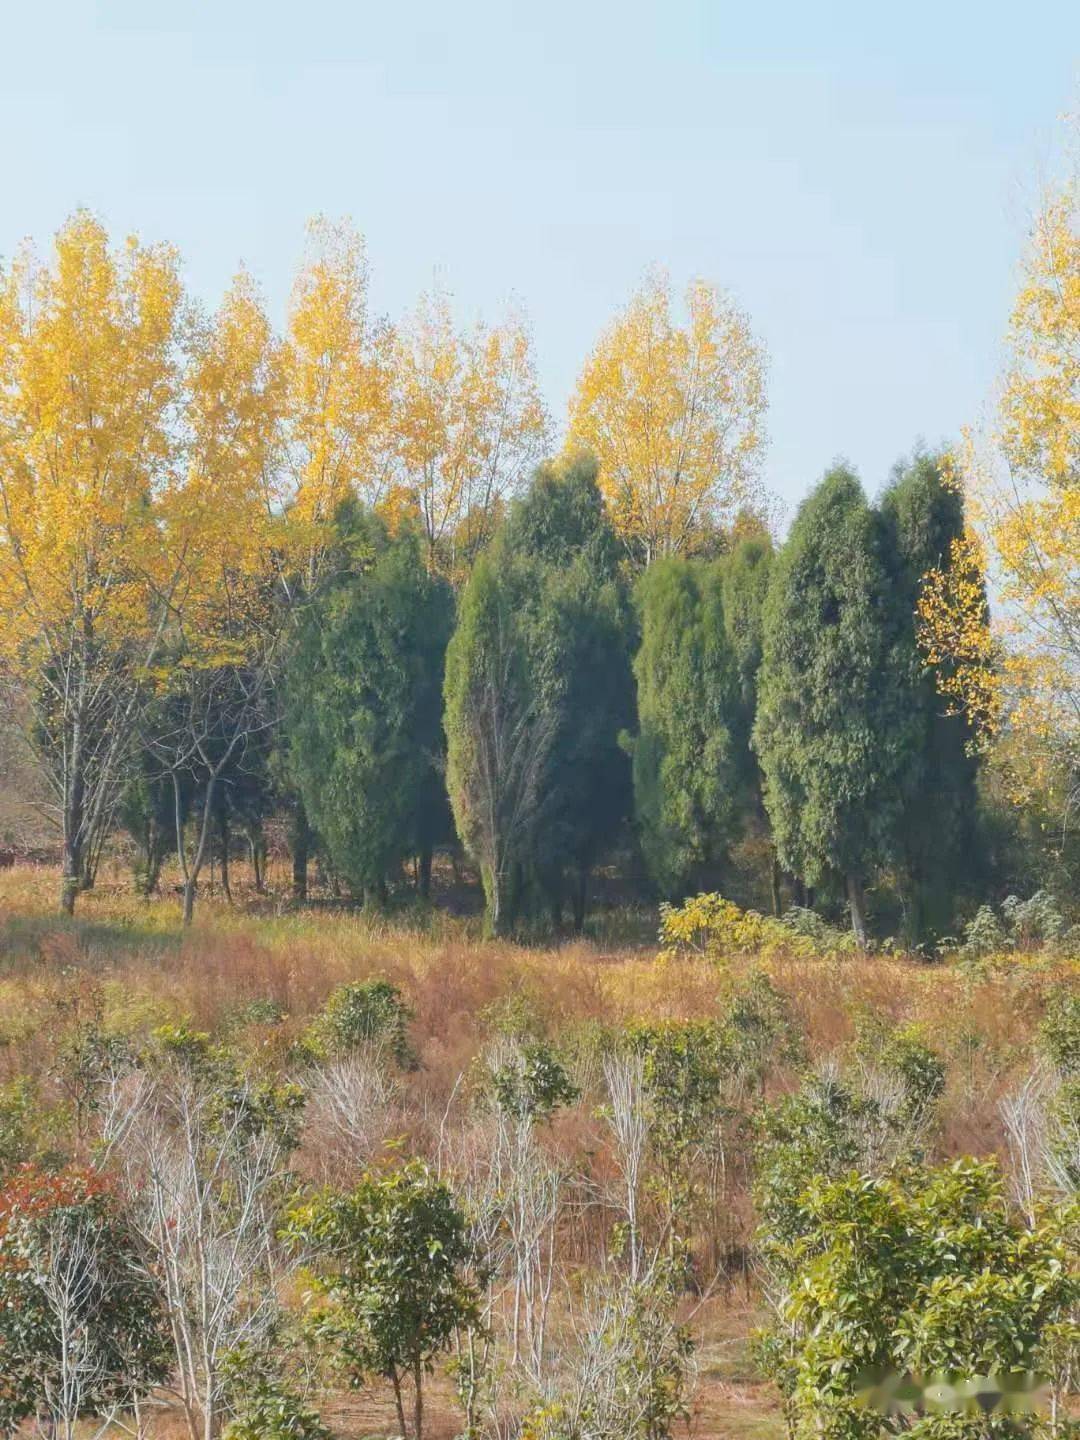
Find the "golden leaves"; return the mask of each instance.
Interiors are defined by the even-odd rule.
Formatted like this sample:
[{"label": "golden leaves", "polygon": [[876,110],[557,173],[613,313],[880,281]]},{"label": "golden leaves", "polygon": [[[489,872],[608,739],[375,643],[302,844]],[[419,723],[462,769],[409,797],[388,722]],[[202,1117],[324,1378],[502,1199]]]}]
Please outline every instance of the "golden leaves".
[{"label": "golden leaves", "polygon": [[432,564],[456,574],[491,532],[500,502],[541,458],[547,437],[547,418],[540,397],[527,326],[513,315],[494,328],[456,329],[446,295],[427,295],[399,328],[370,316],[368,268],[361,239],[349,227],[320,220],[313,225],[311,251],[294,287],[286,354],[289,452],[294,478],[292,523],[308,527],[308,546],[317,551],[319,527],[330,520],[343,497],[354,495],[383,512],[394,526],[416,520],[426,537]]},{"label": "golden leaves", "polygon": [[380,502],[391,479],[393,448],[390,429],[393,403],[393,333],[387,322],[371,317],[368,306],[369,274],[362,239],[350,226],[317,219],[309,228],[309,251],[293,288],[284,361],[287,379],[289,438],[296,473],[294,498],[297,518],[322,523],[332,518],[336,506],[346,495],[357,495],[371,505]]},{"label": "golden leaves", "polygon": [[[431,565],[459,578],[490,537],[506,503],[546,451],[550,433],[527,323],[513,311],[493,325],[458,326],[445,293],[426,296],[398,328],[371,313],[368,265],[361,237],[348,225],[317,220],[292,294],[285,337],[279,340],[251,277],[238,275],[214,315],[205,315],[184,295],[176,252],[130,239],[115,247],[96,218],[79,211],[59,232],[48,264],[26,253],[0,281],[0,641],[11,657],[34,640],[60,645],[66,627],[85,622],[102,642],[151,639],[167,627],[216,655],[230,651],[245,622],[259,627],[276,584],[288,573],[316,574],[338,503],[350,495],[378,508],[395,528],[416,523],[426,537]],[[764,361],[744,316],[705,283],[689,287],[684,324],[673,321],[669,286],[654,278],[613,325],[585,367],[573,410],[570,443],[595,447],[607,500],[625,537],[645,557],[688,548],[705,527],[751,491],[762,444]]]},{"label": "golden leaves", "polygon": [[446,295],[425,296],[398,335],[395,348],[395,418],[401,491],[411,495],[422,525],[432,563],[452,575],[471,562],[480,546],[490,537],[503,500],[516,489],[542,457],[548,434],[548,421],[538,387],[529,332],[522,318],[513,314],[493,329],[478,325],[469,333],[455,329]]},{"label": "golden leaves", "polygon": [[1039,481],[1055,488],[1080,485],[1080,227],[1077,222],[1080,185],[1075,181],[1060,194],[1051,198],[1035,223],[1024,283],[1015,305],[1010,326],[1012,360],[1001,405],[1002,447],[1013,471],[1037,476]]},{"label": "golden leaves", "polygon": [[1001,629],[1009,647],[1015,725],[1025,725],[1033,737],[1056,730],[1062,743],[1080,727],[1080,181],[1075,180],[1048,201],[1034,228],[1023,285],[1011,316],[1010,333],[1011,359],[1000,404],[999,463],[971,464],[969,471],[983,529],[995,558],[1001,609]]},{"label": "golden leaves", "polygon": [[1005,775],[1007,792],[1020,802],[1057,787],[1062,800],[1070,790],[1059,778],[1069,770],[1080,724],[1080,222],[1080,181],[1075,178],[1046,202],[1034,225],[1024,275],[1009,325],[1010,356],[999,403],[997,432],[980,444],[967,434],[957,464],[986,556],[994,607],[992,633],[975,593],[981,586],[982,556],[972,550],[956,557],[952,573],[928,576],[919,612],[921,637],[929,659],[942,665],[938,683],[987,736],[995,736],[995,766]]},{"label": "golden leaves", "polygon": [[629,547],[645,561],[689,549],[696,531],[753,498],[758,463],[764,448],[765,358],[745,316],[715,288],[699,280],[686,293],[687,324],[680,326],[673,321],[670,284],[663,276],[653,274],[601,338],[582,371],[570,411],[569,445],[591,449],[600,463],[600,481],[616,525]]},{"label": "golden leaves", "polygon": [[2,642],[11,650],[68,622],[75,611],[102,636],[146,623],[144,582],[161,539],[154,521],[154,500],[173,480],[182,298],[176,254],[167,247],[145,247],[130,239],[118,252],[111,250],[103,226],[86,212],[78,212],[56,236],[54,262],[47,267],[26,251],[4,280],[0,316],[0,503],[0,600],[5,620]]},{"label": "golden leaves", "polygon": [[986,601],[986,578],[981,546],[973,534],[952,540],[948,564],[934,569],[924,578],[917,606],[917,639],[925,660],[933,670],[938,691],[945,698],[950,713],[964,713],[968,718],[977,744],[984,747],[1000,728],[1003,706],[999,649],[990,627]]},{"label": "golden leaves", "polygon": [[186,467],[183,478],[161,507],[168,577],[175,588],[174,608],[184,623],[187,649],[210,655],[212,668],[243,649],[242,636],[256,644],[268,618],[269,594],[280,544],[283,497],[279,490],[281,431],[287,399],[284,354],[252,280],[243,272],[236,277],[214,316],[192,327],[186,389]]}]

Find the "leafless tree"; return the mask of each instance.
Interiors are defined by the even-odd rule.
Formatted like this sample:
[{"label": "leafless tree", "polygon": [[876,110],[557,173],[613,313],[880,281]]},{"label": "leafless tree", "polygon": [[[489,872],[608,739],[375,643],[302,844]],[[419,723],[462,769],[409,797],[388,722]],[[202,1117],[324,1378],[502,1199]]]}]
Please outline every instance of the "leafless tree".
[{"label": "leafless tree", "polygon": [[1040,1065],[1029,1074],[1017,1089],[1002,1099],[999,1107],[1009,1147],[1013,1187],[1018,1202],[1030,1219],[1034,1218],[1039,1198],[1049,1195],[1068,1196],[1076,1193],[1080,1174],[1080,1120],[1075,1105],[1069,1105],[1058,1074],[1050,1068]]},{"label": "leafless tree", "polygon": [[[643,1268],[635,1285],[625,1273],[605,1272],[586,1288],[583,1303],[570,1314],[570,1336],[561,1347],[558,1362],[539,1391],[543,1410],[558,1414],[558,1434],[587,1436],[589,1440],[624,1440],[627,1435],[664,1435],[688,1402],[696,1377],[693,1353],[677,1317],[675,1296],[652,1265]],[[547,1440],[548,1432],[539,1427],[536,1433]]]},{"label": "leafless tree", "polygon": [[224,1401],[221,1365],[226,1353],[243,1343],[257,1344],[269,1334],[279,1314],[278,1287],[290,1264],[275,1238],[290,1142],[280,1127],[262,1117],[259,1098],[247,1079],[228,1080],[178,1058],[128,1087],[117,1086],[115,1102],[103,1107],[106,1148],[120,1164],[150,1268],[162,1285],[175,1360],[176,1387],[192,1440],[213,1440],[220,1423]]},{"label": "leafless tree", "polygon": [[368,1046],[315,1067],[306,1080],[305,1130],[308,1136],[319,1139],[318,1152],[332,1158],[335,1167],[342,1165],[355,1169],[369,1163],[401,1118],[401,1085],[390,1073],[389,1059],[379,1046]]},{"label": "leafless tree", "polygon": [[[94,1339],[93,1320],[98,1306],[107,1300],[108,1267],[102,1254],[102,1230],[89,1216],[80,1216],[73,1224],[65,1217],[47,1220],[35,1246],[33,1280],[41,1294],[57,1358],[56,1366],[42,1366],[41,1382],[45,1411],[48,1417],[48,1433],[63,1440],[73,1440],[76,1424],[109,1379],[106,1355]],[[103,1424],[93,1433],[99,1437],[107,1432],[114,1412],[111,1406]]]},{"label": "leafless tree", "polygon": [[[229,766],[242,766],[250,747],[276,724],[278,716],[271,695],[275,674],[278,634],[267,634],[236,663],[208,663],[204,661],[173,665],[169,692],[146,712],[144,741],[161,777],[169,780],[173,788],[176,843],[183,881],[183,924],[191,924],[200,873],[210,852],[219,786]],[[185,782],[194,786],[200,806],[193,845],[189,847],[185,835],[183,797]]]},{"label": "leafless tree", "polygon": [[[86,1440],[117,1431],[142,1436],[147,1396],[161,1376],[155,1344],[159,1319],[156,1288],[141,1270],[139,1258],[127,1235],[107,1214],[92,1206],[61,1206],[7,1236],[21,1254],[26,1281],[37,1290],[40,1316],[49,1338],[38,1367],[40,1402],[36,1419],[37,1432],[53,1440],[73,1440],[78,1425]],[[134,1416],[134,1429],[125,1416],[127,1411]]]},{"label": "leafless tree", "polygon": [[608,1096],[606,1116],[615,1144],[615,1155],[623,1180],[624,1204],[627,1220],[631,1281],[637,1282],[641,1258],[641,1244],[638,1204],[650,1130],[645,1088],[643,1056],[616,1050],[604,1054],[603,1073]]}]

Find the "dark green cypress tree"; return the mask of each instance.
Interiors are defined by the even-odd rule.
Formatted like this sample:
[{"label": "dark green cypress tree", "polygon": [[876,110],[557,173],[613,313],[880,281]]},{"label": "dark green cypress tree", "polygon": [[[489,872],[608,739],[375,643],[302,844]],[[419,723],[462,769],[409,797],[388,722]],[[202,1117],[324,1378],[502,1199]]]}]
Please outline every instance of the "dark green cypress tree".
[{"label": "dark green cypress tree", "polygon": [[[757,684],[762,652],[765,602],[775,551],[767,530],[737,540],[722,564],[724,610],[726,629],[733,650],[738,679],[738,703],[732,729],[740,786],[740,797],[745,827],[761,835],[769,829],[764,803],[764,788],[759,762],[750,742],[757,709]],[[780,866],[770,838],[769,883],[773,912],[780,913]]]},{"label": "dark green cypress tree", "polygon": [[766,604],[754,742],[764,774],[766,804],[782,864],[811,885],[838,878],[846,885],[855,935],[862,945],[868,939],[864,887],[876,868],[894,856],[902,807],[902,786],[921,730],[909,707],[909,633],[899,623],[880,521],[867,504],[857,477],[839,466],[829,473],[802,506],[773,568]]},{"label": "dark green cypress tree", "polygon": [[944,933],[950,927],[957,890],[972,873],[976,860],[977,766],[970,727],[963,714],[952,714],[917,646],[916,609],[924,578],[931,570],[949,567],[952,542],[964,534],[963,493],[944,474],[940,457],[918,452],[910,461],[898,465],[880,507],[894,580],[894,597],[910,657],[909,703],[919,731],[919,742],[912,750],[902,789],[903,806],[897,833],[897,862],[904,894],[907,938],[914,944]]},{"label": "dark green cypress tree", "polygon": [[575,925],[584,923],[587,877],[602,851],[612,842],[629,809],[628,761],[617,740],[632,714],[632,683],[629,665],[631,619],[619,570],[619,548],[606,516],[592,460],[581,457],[564,466],[547,466],[538,471],[526,495],[514,505],[490,552],[479,562],[463,597],[459,624],[448,655],[446,693],[449,786],[459,835],[480,867],[485,889],[488,930],[510,934],[523,908],[541,893],[559,918],[567,880],[571,881]]},{"label": "dark green cypress tree", "polygon": [[340,542],[336,571],[307,608],[290,656],[286,680],[285,723],[288,761],[305,809],[336,871],[369,902],[379,897],[389,874],[410,854],[427,860],[446,801],[441,775],[440,697],[446,646],[452,624],[452,597],[445,583],[427,574],[418,537],[409,530],[391,538],[379,518],[347,505],[338,516]]},{"label": "dark green cypress tree", "polygon": [[544,782],[557,733],[564,689],[550,625],[545,625],[540,597],[546,580],[542,564],[501,544],[498,540],[478,559],[461,599],[457,626],[447,650],[444,694],[448,789],[459,838],[480,869],[485,896],[485,933],[496,936],[511,935],[517,922],[528,868],[537,852],[538,837],[554,802]]},{"label": "dark green cypress tree", "polygon": [[543,567],[542,609],[563,682],[558,723],[542,783],[549,801],[546,823],[537,838],[532,867],[558,924],[565,890],[569,884],[575,930],[584,924],[589,874],[605,850],[611,847],[632,810],[630,764],[619,735],[633,724],[634,695],[631,665],[633,618],[620,567],[620,545],[609,522],[597,481],[597,465],[590,456],[577,456],[566,464],[541,467],[525,496],[513,506],[500,544]]},{"label": "dark green cypress tree", "polygon": [[637,593],[642,640],[633,666],[637,682],[638,733],[633,742],[633,778],[636,821],[645,862],[656,889],[667,898],[683,895],[724,859],[737,827],[739,690],[738,666],[725,623],[721,566],[671,558],[655,562],[640,579]]}]

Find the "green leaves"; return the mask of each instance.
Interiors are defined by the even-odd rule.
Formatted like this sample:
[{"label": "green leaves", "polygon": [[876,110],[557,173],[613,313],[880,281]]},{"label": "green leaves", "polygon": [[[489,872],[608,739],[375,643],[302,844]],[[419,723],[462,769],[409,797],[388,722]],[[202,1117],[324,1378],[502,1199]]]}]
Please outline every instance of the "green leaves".
[{"label": "green leaves", "polygon": [[362,1048],[385,1049],[398,1065],[406,1069],[416,1068],[417,1058],[408,1037],[408,1026],[414,1015],[396,986],[383,978],[341,985],[332,992],[321,1015],[313,1023],[310,1033],[315,1047],[332,1055],[342,1055]]},{"label": "green leaves", "polygon": [[[861,1435],[867,1432],[855,1401],[859,1372],[980,1375],[1038,1370],[1045,1342],[1071,1314],[1078,1298],[1077,1283],[1066,1262],[1064,1219],[1052,1215],[1030,1226],[1010,1211],[996,1165],[963,1159],[941,1169],[903,1168],[883,1179],[857,1175],[813,1180],[801,1193],[799,1234],[773,1238],[773,1256],[786,1256],[790,1281],[773,1334],[758,1349],[790,1400],[797,1434]],[[886,1429],[910,1424],[907,1420],[886,1422]]]},{"label": "green leaves", "polygon": [[914,738],[889,572],[883,555],[880,528],[854,473],[839,467],[828,474],[799,511],[789,537],[773,567],[765,609],[758,714],[753,737],[764,775],[766,805],[783,865],[813,885],[833,876],[864,877],[891,854],[900,809],[899,786]]},{"label": "green leaves", "polygon": [[487,1084],[496,1107],[514,1119],[527,1121],[548,1121],[557,1108],[573,1104],[581,1094],[553,1047],[545,1041],[526,1041],[496,1054],[496,1062],[489,1070]]},{"label": "green leaves", "polygon": [[633,712],[629,662],[630,621],[615,559],[617,548],[601,504],[593,465],[583,460],[559,469],[539,470],[528,494],[514,507],[492,550],[478,561],[462,598],[458,627],[448,649],[445,686],[448,784],[459,835],[482,870],[490,931],[510,933],[525,903],[542,897],[561,910],[565,871],[574,871],[579,882],[576,921],[583,920],[583,880],[602,847],[611,842],[628,809],[627,763],[617,738]]},{"label": "green leaves", "polygon": [[643,636],[634,666],[638,689],[638,733],[633,742],[633,777],[636,814],[643,853],[653,882],[662,895],[673,898],[687,891],[707,868],[722,860],[735,833],[739,759],[735,737],[739,724],[739,680],[735,652],[726,630],[721,570],[716,566],[669,558],[653,564],[640,581],[637,595]]},{"label": "green leaves", "polygon": [[437,768],[442,746],[438,714],[445,650],[452,619],[452,601],[448,586],[427,574],[416,537],[408,530],[391,539],[376,518],[344,507],[338,518],[343,555],[339,571],[307,610],[289,658],[285,718],[290,766],[307,811],[326,846],[335,869],[367,899],[376,894],[394,864],[428,845],[445,812],[445,791]]},{"label": "green leaves", "polygon": [[477,1323],[477,1297],[463,1271],[472,1253],[465,1218],[447,1188],[419,1161],[388,1175],[368,1174],[351,1193],[328,1192],[291,1211],[285,1235],[296,1244],[310,1247],[315,1256],[314,1289],[325,1303],[310,1304],[309,1315],[322,1343],[333,1346],[354,1384],[369,1372],[390,1378],[429,1366],[458,1329]]}]

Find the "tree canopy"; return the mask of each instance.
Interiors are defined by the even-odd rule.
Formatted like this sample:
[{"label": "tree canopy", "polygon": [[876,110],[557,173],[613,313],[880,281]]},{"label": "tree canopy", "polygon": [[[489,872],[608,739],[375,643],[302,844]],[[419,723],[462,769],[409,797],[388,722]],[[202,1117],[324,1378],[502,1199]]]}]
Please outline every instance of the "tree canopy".
[{"label": "tree canopy", "polygon": [[641,642],[634,665],[638,694],[638,731],[633,740],[633,777],[639,837],[649,874],[662,896],[684,893],[706,870],[722,861],[734,832],[737,809],[737,729],[739,722],[739,679],[736,659],[725,622],[722,572],[716,565],[670,557],[655,563],[638,583]]},{"label": "tree canopy", "polygon": [[454,614],[447,584],[427,573],[419,535],[407,528],[392,538],[378,517],[347,505],[339,507],[337,522],[338,569],[306,608],[291,649],[286,674],[286,729],[289,764],[305,806],[338,873],[368,900],[376,899],[391,871],[407,856],[425,854],[427,863],[445,808],[439,716],[445,651]]},{"label": "tree canopy", "polygon": [[920,729],[908,703],[911,657],[905,648],[906,631],[893,591],[880,525],[852,471],[839,466],[828,473],[801,508],[773,567],[764,614],[763,650],[754,741],[764,775],[766,804],[782,864],[813,885],[832,877],[845,880],[856,934],[866,942],[863,885],[872,867],[888,860],[895,851],[902,785]]}]

